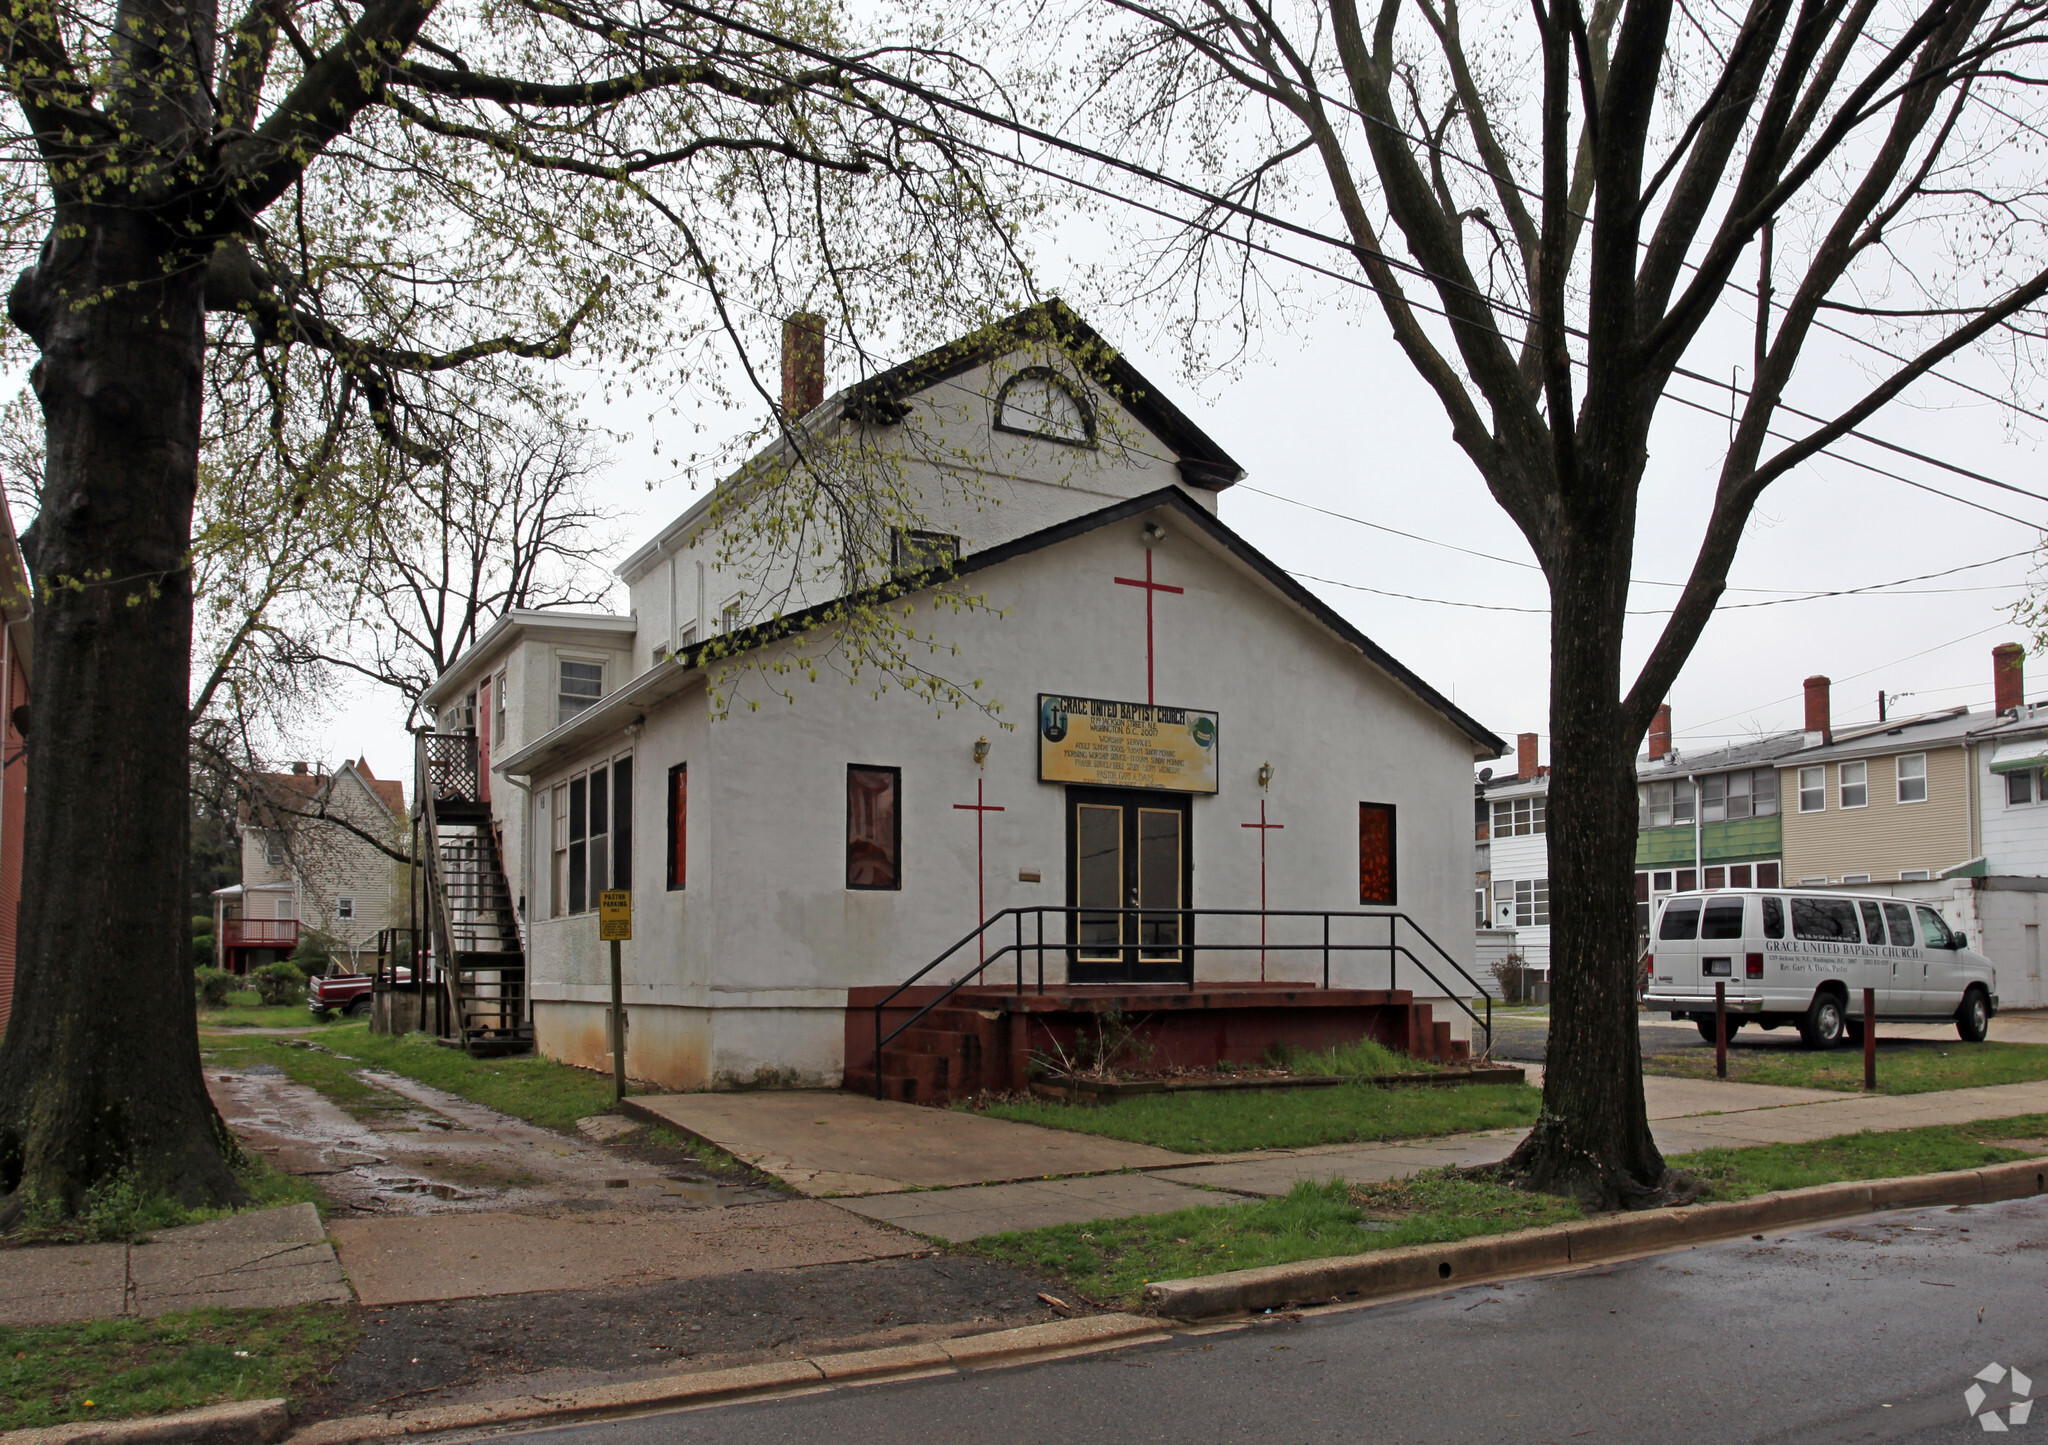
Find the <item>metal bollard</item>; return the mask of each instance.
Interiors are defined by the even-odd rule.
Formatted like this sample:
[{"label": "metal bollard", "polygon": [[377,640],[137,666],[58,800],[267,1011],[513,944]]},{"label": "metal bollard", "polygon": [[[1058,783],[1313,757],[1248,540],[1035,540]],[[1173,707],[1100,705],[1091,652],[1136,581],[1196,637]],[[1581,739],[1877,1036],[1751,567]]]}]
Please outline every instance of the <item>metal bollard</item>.
[{"label": "metal bollard", "polygon": [[1724,1080],[1727,1076],[1727,1045],[1728,1035],[1726,1005],[1726,983],[1717,981],[1715,987],[1716,1049],[1716,1077]]}]

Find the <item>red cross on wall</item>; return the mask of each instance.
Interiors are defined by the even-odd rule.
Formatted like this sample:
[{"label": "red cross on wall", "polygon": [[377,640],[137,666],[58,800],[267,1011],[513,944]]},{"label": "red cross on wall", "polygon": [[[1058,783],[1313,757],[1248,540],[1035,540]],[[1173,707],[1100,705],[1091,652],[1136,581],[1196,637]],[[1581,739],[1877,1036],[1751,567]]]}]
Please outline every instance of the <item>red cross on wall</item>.
[{"label": "red cross on wall", "polygon": [[1261,951],[1260,955],[1261,983],[1266,979],[1266,962],[1267,920],[1265,915],[1267,907],[1267,833],[1272,830],[1283,830],[1285,825],[1270,823],[1266,820],[1266,803],[1263,797],[1260,801],[1260,820],[1256,823],[1243,823],[1240,827],[1258,830],[1260,853],[1260,901]]},{"label": "red cross on wall", "polygon": [[1115,584],[1145,588],[1147,672],[1147,705],[1154,704],[1154,646],[1153,625],[1154,593],[1181,594],[1185,591],[1182,587],[1157,583],[1153,579],[1153,550],[1148,547],[1145,552],[1145,575],[1143,579],[1114,577]]},{"label": "red cross on wall", "polygon": [[[955,810],[973,811],[976,815],[977,843],[977,880],[978,926],[985,926],[987,920],[985,898],[984,833],[983,829],[986,813],[1007,810],[1001,805],[985,805],[983,797],[984,779],[977,777],[977,800],[975,804],[953,804]],[[986,934],[978,937],[981,959],[986,962]]]}]

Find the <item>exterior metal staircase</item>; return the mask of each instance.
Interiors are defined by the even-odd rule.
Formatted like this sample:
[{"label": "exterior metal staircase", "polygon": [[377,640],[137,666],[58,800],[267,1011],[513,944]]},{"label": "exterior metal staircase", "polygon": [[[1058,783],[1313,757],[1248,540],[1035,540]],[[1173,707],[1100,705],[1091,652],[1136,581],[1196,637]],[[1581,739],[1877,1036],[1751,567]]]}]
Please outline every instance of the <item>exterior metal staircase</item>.
[{"label": "exterior metal staircase", "polygon": [[416,755],[415,854],[421,881],[433,977],[441,993],[442,1038],[476,1056],[528,1052],[534,1047],[527,988],[527,971],[518,919],[490,809],[481,797],[477,737],[466,732],[418,734]]}]

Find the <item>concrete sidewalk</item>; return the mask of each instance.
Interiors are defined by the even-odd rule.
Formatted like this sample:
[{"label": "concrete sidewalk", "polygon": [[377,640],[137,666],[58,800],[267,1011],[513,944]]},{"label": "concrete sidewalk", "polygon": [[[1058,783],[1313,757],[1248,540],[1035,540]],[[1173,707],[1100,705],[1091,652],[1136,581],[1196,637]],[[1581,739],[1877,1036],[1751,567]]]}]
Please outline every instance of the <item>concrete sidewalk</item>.
[{"label": "concrete sidewalk", "polygon": [[88,1319],[155,1315],[204,1307],[260,1308],[347,1301],[351,1296],[339,1263],[314,1206],[299,1204],[158,1231],[144,1244],[113,1243],[0,1250],[0,1325],[19,1327]]},{"label": "concrete sidewalk", "polygon": [[[1284,1195],[1299,1182],[1337,1179],[1374,1184],[1443,1166],[1468,1167],[1497,1163],[1508,1155],[1527,1131],[1512,1129],[1420,1140],[1332,1145],[1190,1160],[1182,1166],[1085,1181],[1091,1187],[1062,1194],[1054,1183],[993,1185],[911,1195],[883,1195],[837,1201],[842,1208],[954,1243],[998,1232]],[[1651,1077],[1644,1084],[1657,1145],[1669,1155],[1707,1148],[1806,1142],[1848,1133],[1962,1123],[2048,1111],[2048,1081],[1917,1095],[1867,1097],[1836,1092]]]}]

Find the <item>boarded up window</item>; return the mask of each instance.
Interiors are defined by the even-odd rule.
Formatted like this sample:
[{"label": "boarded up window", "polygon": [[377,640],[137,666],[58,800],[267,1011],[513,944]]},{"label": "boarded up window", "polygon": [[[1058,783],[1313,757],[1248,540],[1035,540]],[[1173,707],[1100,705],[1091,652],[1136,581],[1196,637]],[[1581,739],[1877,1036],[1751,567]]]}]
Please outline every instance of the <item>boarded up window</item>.
[{"label": "boarded up window", "polygon": [[1393,906],[1397,903],[1395,807],[1389,804],[1361,802],[1360,806],[1360,903],[1367,905]]},{"label": "boarded up window", "polygon": [[667,887],[671,890],[682,890],[686,885],[687,837],[687,764],[677,764],[669,770],[667,848]]},{"label": "boarded up window", "polygon": [[846,885],[849,889],[900,889],[900,770],[892,767],[848,766]]}]

